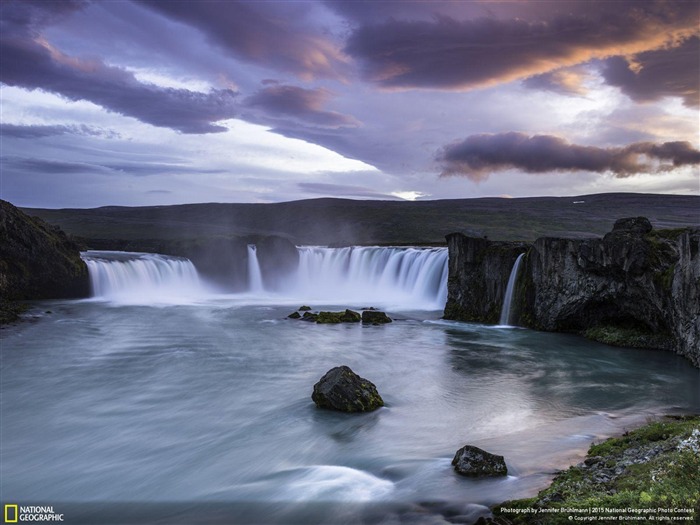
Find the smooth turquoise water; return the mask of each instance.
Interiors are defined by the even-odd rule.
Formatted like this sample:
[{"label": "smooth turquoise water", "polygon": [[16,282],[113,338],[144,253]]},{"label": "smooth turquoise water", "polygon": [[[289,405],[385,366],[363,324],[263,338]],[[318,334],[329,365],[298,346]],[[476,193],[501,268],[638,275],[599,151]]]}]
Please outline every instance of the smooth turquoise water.
[{"label": "smooth turquoise water", "polygon": [[[304,300],[284,305],[261,304],[244,297],[214,296],[189,305],[122,305],[101,301],[57,301],[35,304],[34,319],[2,330],[1,376],[1,501],[63,506],[66,518],[85,523],[446,523],[458,516],[478,516],[488,504],[533,494],[550,480],[553,471],[580,459],[592,441],[643,422],[647,416],[669,412],[700,412],[700,372],[675,355],[661,352],[613,348],[571,336],[440,321],[440,312],[389,312],[398,320],[386,326],[318,325],[284,319]],[[370,414],[342,414],[316,409],[310,398],[313,385],[330,367],[345,364],[377,385],[388,406]],[[505,456],[511,476],[496,480],[471,480],[457,476],[449,464],[456,450],[468,443]],[[324,309],[364,305],[312,305]]]}]

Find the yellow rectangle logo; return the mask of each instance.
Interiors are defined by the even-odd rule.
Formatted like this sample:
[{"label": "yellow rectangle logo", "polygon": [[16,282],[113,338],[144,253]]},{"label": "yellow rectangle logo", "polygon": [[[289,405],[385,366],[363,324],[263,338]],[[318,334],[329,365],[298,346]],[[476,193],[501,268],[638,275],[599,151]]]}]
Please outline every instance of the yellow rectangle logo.
[{"label": "yellow rectangle logo", "polygon": [[4,519],[5,523],[18,523],[18,504],[6,504],[4,507]]}]

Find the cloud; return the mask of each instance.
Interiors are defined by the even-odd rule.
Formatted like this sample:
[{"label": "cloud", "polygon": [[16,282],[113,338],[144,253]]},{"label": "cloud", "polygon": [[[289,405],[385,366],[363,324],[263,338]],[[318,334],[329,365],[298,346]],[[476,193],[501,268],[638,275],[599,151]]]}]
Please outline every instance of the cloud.
[{"label": "cloud", "polygon": [[199,29],[205,34],[210,42],[244,60],[294,74],[305,80],[316,78],[343,78],[346,59],[334,41],[313,28],[315,4],[307,2],[245,2],[239,1],[215,2],[164,2],[160,0],[140,0],[141,4],[170,18]]},{"label": "cloud", "polygon": [[580,66],[577,67],[565,68],[527,78],[523,83],[526,87],[540,90],[551,91],[565,95],[584,96],[588,94],[588,89],[583,85],[589,74]]},{"label": "cloud", "polygon": [[0,156],[0,166],[18,173],[58,174],[97,173],[103,174],[140,176],[186,174],[216,174],[225,173],[224,169],[204,169],[181,164],[150,162],[103,162],[99,163],[66,161],[57,159],[30,158],[14,155]]},{"label": "cloud", "polygon": [[20,87],[31,90],[41,89],[59,94],[71,100],[88,100],[114,112],[133,117],[143,122],[188,133],[205,133],[225,131],[225,127],[215,125],[214,122],[233,117],[236,113],[235,101],[236,93],[228,89],[213,90],[208,93],[195,92],[184,89],[162,88],[138,81],[133,74],[121,68],[110,66],[97,59],[84,59],[66,55],[54,47],[40,35],[41,24],[47,23],[53,11],[58,8],[56,2],[45,2],[35,5],[12,2],[2,9],[2,35],[0,39],[0,55],[3,59],[0,71],[0,81],[6,85]]},{"label": "cloud", "polygon": [[298,188],[307,193],[318,194],[326,196],[347,197],[354,197],[388,200],[402,200],[395,195],[378,192],[366,187],[325,183],[302,182],[297,184]]},{"label": "cloud", "polygon": [[633,100],[640,102],[648,102],[667,96],[681,97],[687,107],[700,107],[700,63],[697,52],[700,48],[700,37],[687,38],[680,46],[640,53],[631,57],[613,57],[605,61],[603,76],[609,84],[618,87]]},{"label": "cloud", "polygon": [[642,173],[655,173],[667,171],[683,166],[700,164],[700,151],[694,149],[689,142],[667,142],[660,144],[640,142],[621,147],[611,147],[605,148],[572,144],[559,137],[548,135],[529,136],[523,133],[512,132],[500,134],[485,134],[473,135],[462,141],[444,147],[435,156],[442,170],[441,176],[462,175],[476,181],[485,180],[493,172],[513,168],[529,173],[543,173],[561,171],[611,172],[618,178],[627,177]]},{"label": "cloud", "polygon": [[84,124],[80,125],[22,125],[6,123],[0,123],[0,136],[11,138],[28,139],[35,139],[39,138],[63,135],[70,135],[89,136],[109,138],[120,138],[119,133],[111,130],[106,130],[89,126]]},{"label": "cloud", "polygon": [[658,48],[668,43],[697,33],[697,21],[700,4],[692,2],[617,2],[607,3],[592,3],[588,12],[557,15],[548,20],[480,18],[461,21],[444,15],[435,15],[434,20],[405,21],[393,19],[380,23],[368,23],[360,26],[348,39],[346,52],[363,62],[365,77],[383,87],[403,89],[414,88],[464,90],[512,81],[587,62],[593,59],[638,53]]},{"label": "cloud", "polygon": [[322,108],[332,95],[330,91],[323,89],[308,89],[287,85],[269,85],[243,101],[246,106],[263,109],[268,119],[274,120],[280,117],[291,117],[316,126],[332,128],[349,127],[355,127],[359,125],[358,121],[352,117],[335,112],[322,110]]}]

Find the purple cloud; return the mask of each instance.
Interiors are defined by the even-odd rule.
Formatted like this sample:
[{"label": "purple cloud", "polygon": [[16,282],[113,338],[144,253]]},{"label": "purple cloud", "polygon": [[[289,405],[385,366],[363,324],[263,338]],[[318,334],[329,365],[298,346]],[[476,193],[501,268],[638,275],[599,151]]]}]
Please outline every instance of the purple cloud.
[{"label": "purple cloud", "polygon": [[167,2],[156,0],[139,0],[141,4],[170,18],[199,29],[206,35],[210,42],[244,60],[294,74],[306,80],[317,78],[342,78],[345,59],[335,43],[319,31],[313,31],[311,21],[315,4],[307,2],[260,2],[232,1]]},{"label": "purple cloud", "polygon": [[269,120],[275,121],[280,117],[290,117],[315,126],[332,128],[355,127],[359,125],[358,121],[352,117],[335,112],[322,110],[322,108],[332,95],[327,89],[308,89],[286,85],[269,85],[243,101],[246,106],[262,109]]},{"label": "purple cloud", "polygon": [[12,2],[2,9],[2,35],[0,39],[0,54],[2,61],[0,68],[0,81],[6,85],[20,87],[31,90],[41,89],[61,95],[71,100],[88,100],[114,112],[157,126],[170,128],[187,133],[204,133],[224,131],[228,128],[215,125],[216,121],[233,117],[236,113],[235,101],[236,93],[229,89],[212,90],[208,94],[183,89],[163,88],[140,82],[129,72],[120,68],[107,65],[98,59],[84,59],[65,55],[40,36],[41,24],[48,23],[54,11],[64,5],[47,2],[26,5],[19,2]]},{"label": "purple cloud", "polygon": [[653,101],[666,96],[681,97],[687,107],[698,107],[700,103],[700,62],[697,57],[700,46],[700,38],[695,36],[685,40],[682,44],[676,47],[645,52],[636,55],[629,59],[621,56],[611,58],[606,61],[603,70],[604,79],[610,84],[618,87],[633,100],[641,102]]},{"label": "purple cloud", "polygon": [[462,141],[445,146],[436,154],[436,159],[442,170],[441,176],[460,175],[478,181],[485,180],[493,172],[508,169],[517,169],[529,173],[541,173],[563,171],[611,172],[617,177],[628,177],[643,172],[661,172],[684,166],[700,164],[700,152],[688,142],[667,142],[660,144],[641,142],[622,147],[599,147],[574,145],[559,137],[548,135],[529,136],[518,132],[499,134],[485,134],[473,135]]},{"label": "purple cloud", "polygon": [[616,3],[607,5],[596,3],[590,11],[556,15],[548,20],[540,20],[485,18],[462,20],[437,14],[432,21],[408,21],[390,18],[387,22],[361,25],[348,39],[346,52],[363,62],[365,77],[385,88],[419,88],[461,90],[481,87],[528,77],[587,62],[593,59],[641,52],[662,47],[673,38],[686,37],[697,32],[697,22],[700,4],[689,2],[659,4],[655,2]]}]

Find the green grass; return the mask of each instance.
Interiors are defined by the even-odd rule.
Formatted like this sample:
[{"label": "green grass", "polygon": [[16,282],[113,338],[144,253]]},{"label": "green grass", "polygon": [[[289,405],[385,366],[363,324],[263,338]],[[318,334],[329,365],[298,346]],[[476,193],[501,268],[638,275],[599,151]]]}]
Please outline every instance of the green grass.
[{"label": "green grass", "polygon": [[[507,502],[494,507],[494,514],[503,519],[503,523],[553,525],[571,522],[569,515],[594,516],[594,523],[617,523],[620,516],[647,515],[654,517],[653,523],[697,523],[700,519],[700,416],[669,419],[650,423],[641,428],[591,446],[586,462],[599,468],[581,465],[572,467],[556,476],[551,485],[532,498]],[[501,509],[537,509],[537,513],[519,514]],[[614,472],[621,471],[609,479],[599,477],[602,472]],[[658,509],[690,509],[690,512],[663,512]],[[668,515],[668,520],[658,518]],[[678,517],[691,518],[682,521]],[[573,512],[569,509],[576,509],[581,512]]]}]

